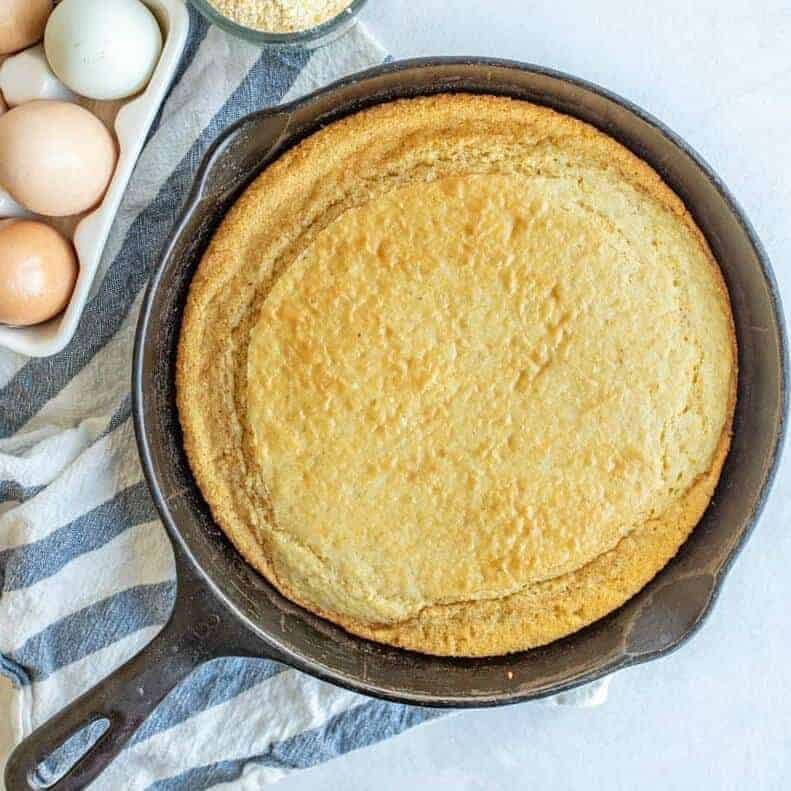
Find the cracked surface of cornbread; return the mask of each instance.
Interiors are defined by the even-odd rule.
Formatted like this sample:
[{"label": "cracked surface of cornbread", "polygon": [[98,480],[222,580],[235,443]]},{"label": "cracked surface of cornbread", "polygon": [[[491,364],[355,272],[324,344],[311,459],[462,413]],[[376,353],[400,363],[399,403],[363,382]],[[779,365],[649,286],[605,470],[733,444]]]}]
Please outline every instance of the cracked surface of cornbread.
[{"label": "cracked surface of cornbread", "polygon": [[454,94],[385,104],[330,125],[286,153],[254,182],[225,218],[195,275],[184,317],[178,363],[178,406],[191,467],[218,523],[245,557],[289,598],[365,637],[430,653],[470,656],[518,651],[557,639],[605,615],[643,587],[676,552],[706,509],[727,451],[735,396],[736,353],[727,291],[706,243],[681,202],[650,168],[613,140],[579,121],[527,103],[492,97]]}]

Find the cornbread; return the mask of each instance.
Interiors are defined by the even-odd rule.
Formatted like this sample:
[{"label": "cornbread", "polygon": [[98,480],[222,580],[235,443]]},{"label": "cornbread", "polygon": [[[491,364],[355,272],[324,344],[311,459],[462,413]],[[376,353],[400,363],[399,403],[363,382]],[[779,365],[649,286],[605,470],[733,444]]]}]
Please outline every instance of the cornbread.
[{"label": "cornbread", "polygon": [[486,96],[446,95],[383,104],[330,125],[290,150],[257,178],[224,219],[195,275],[184,314],[177,366],[178,404],[190,466],[217,522],[245,558],[290,599],[363,637],[428,653],[465,656],[493,655],[539,646],[575,631],[615,609],[645,585],[673,556],[706,510],[727,453],[735,398],[736,350],[727,290],[707,244],[682,203],[649,167],[609,137],[570,117],[524,102]]}]

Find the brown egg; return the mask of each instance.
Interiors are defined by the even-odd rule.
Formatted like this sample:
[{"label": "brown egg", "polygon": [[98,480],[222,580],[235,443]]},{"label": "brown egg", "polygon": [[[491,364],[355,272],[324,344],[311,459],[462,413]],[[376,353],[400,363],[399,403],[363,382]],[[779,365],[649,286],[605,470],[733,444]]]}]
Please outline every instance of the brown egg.
[{"label": "brown egg", "polygon": [[48,216],[65,216],[87,211],[100,201],[112,176],[116,160],[116,147],[113,138],[101,122],[89,111],[75,104],[61,101],[33,101],[13,108],[0,117],[0,183],[17,202],[32,212]]},{"label": "brown egg", "polygon": [[0,0],[0,54],[8,54],[22,49],[38,42],[43,36],[47,20],[52,10],[52,0]]},{"label": "brown egg", "polygon": [[56,230],[39,221],[17,219],[0,220],[0,323],[22,326],[40,323],[60,313],[67,305],[75,285],[78,269],[76,254],[71,244]]},{"label": "brown egg", "polygon": [[1,92],[0,95],[0,116],[4,114],[7,110],[8,108],[3,96]]}]

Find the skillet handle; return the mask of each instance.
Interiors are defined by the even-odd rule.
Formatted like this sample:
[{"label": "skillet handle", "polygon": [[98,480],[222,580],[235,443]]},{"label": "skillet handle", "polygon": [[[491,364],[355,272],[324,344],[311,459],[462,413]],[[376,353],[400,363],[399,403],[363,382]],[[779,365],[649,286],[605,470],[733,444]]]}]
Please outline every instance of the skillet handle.
[{"label": "skillet handle", "polygon": [[[55,791],[71,791],[84,788],[103,771],[122,749],[137,728],[176,685],[203,662],[226,655],[248,655],[261,657],[267,654],[264,644],[236,622],[229,622],[232,616],[193,575],[186,562],[178,562],[178,593],[171,617],[158,635],[134,657],[35,730],[10,755],[5,772],[6,791],[27,791],[45,788]],[[56,782],[46,784],[35,777],[38,765],[71,737],[90,724],[102,720],[109,720],[109,726],[92,747]]]}]

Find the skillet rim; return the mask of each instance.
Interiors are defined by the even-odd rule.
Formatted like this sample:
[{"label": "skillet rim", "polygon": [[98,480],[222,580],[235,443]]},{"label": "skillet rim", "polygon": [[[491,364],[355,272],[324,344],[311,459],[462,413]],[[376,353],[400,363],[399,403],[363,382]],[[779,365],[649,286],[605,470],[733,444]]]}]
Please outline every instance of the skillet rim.
[{"label": "skillet rim", "polygon": [[[192,187],[169,236],[148,285],[136,329],[132,370],[132,414],[145,479],[158,511],[178,549],[176,553],[179,577],[188,572],[208,588],[234,617],[236,628],[251,631],[261,639],[261,655],[275,658],[332,684],[387,700],[438,707],[486,707],[520,702],[565,692],[625,668],[653,660],[672,653],[697,633],[718,599],[725,578],[755,528],[765,506],[780,462],[787,430],[789,378],[788,342],[780,294],[768,255],[744,211],[710,165],[690,145],[651,114],[626,99],[595,84],[553,69],[511,60],[477,57],[434,57],[392,61],[352,75],[287,104],[256,111],[229,125],[218,135],[205,154],[195,176]],[[163,274],[176,244],[199,203],[215,160],[221,157],[225,144],[249,122],[282,115],[290,118],[303,109],[338,90],[388,74],[440,66],[488,67],[532,73],[558,80],[611,101],[653,128],[688,157],[723,199],[732,217],[738,222],[754,252],[770,301],[778,338],[779,364],[779,407],[771,450],[754,506],[739,535],[713,581],[711,591],[694,621],[674,640],[658,648],[635,654],[621,650],[620,656],[598,668],[534,691],[507,691],[484,695],[434,696],[402,689],[395,690],[328,666],[287,647],[242,612],[196,558],[171,513],[157,478],[145,418],[145,345],[157,289],[168,286]],[[353,642],[368,643],[361,638],[348,635]],[[409,656],[413,652],[392,648]],[[368,98],[377,98],[374,90]]]}]

